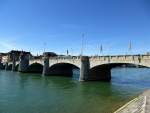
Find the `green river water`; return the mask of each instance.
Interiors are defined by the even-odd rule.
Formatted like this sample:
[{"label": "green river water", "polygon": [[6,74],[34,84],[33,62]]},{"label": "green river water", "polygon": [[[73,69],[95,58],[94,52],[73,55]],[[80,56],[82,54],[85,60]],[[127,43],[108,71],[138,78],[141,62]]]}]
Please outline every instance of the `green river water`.
[{"label": "green river water", "polygon": [[[73,77],[49,76],[41,77],[41,74],[29,74],[7,71],[0,71],[0,113],[111,113],[146,89],[150,87],[150,69],[146,68],[113,68],[112,71],[112,79],[110,83],[106,82],[80,82]],[[78,74],[74,75],[77,76]]]}]

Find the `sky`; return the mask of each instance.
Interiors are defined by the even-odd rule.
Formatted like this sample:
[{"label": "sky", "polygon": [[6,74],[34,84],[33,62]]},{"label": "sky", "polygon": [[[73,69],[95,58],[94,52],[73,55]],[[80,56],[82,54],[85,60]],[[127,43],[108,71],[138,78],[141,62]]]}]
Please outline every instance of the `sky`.
[{"label": "sky", "polygon": [[[105,55],[128,54],[136,54],[150,52],[150,0],[0,0],[0,52],[7,52],[13,49],[16,50],[23,50],[32,52],[34,54],[41,54],[45,51],[51,51],[55,52],[59,54],[66,54],[67,49],[70,53],[68,54],[77,55],[81,54],[81,49],[83,45],[83,55],[94,55],[99,54]],[[132,45],[132,50],[130,51],[128,50],[129,46],[130,41]],[[102,44],[103,51],[100,53],[100,47]]]}]

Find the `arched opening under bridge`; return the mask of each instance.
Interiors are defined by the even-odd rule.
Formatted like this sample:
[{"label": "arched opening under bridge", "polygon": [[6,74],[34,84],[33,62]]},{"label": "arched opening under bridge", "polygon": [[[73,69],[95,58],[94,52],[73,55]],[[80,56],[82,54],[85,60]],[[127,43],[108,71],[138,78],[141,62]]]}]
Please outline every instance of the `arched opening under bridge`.
[{"label": "arched opening under bridge", "polygon": [[43,69],[43,65],[38,63],[34,63],[28,66],[30,67],[27,68],[27,72],[32,73],[42,73]]},{"label": "arched opening under bridge", "polygon": [[106,64],[98,65],[94,67],[93,67],[90,69],[89,80],[93,80],[106,81],[111,81],[112,76],[111,75],[111,69],[114,68],[118,68],[116,67],[122,68],[120,67],[127,68],[125,67],[130,68],[148,68],[145,66],[135,64],[127,63],[108,63],[110,64]]},{"label": "arched opening under bridge", "polygon": [[5,69],[5,65],[1,63],[0,64],[0,69],[3,69],[1,70]]},{"label": "arched opening under bridge", "polygon": [[18,71],[19,65],[18,63],[15,67],[15,71]]},{"label": "arched opening under bridge", "polygon": [[80,70],[79,67],[76,66],[72,64],[68,63],[58,63],[56,64],[55,64],[50,67],[49,67],[48,71],[48,75],[57,76],[64,76],[71,77],[75,75],[75,77],[80,75],[75,72],[78,72]]},{"label": "arched opening under bridge", "polygon": [[12,64],[9,64],[6,70],[12,70]]}]

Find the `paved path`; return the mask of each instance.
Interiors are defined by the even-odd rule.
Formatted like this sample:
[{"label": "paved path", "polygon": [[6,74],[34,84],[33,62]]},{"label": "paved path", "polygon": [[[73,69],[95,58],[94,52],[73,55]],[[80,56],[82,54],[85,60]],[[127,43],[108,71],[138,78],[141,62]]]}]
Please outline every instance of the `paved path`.
[{"label": "paved path", "polygon": [[113,113],[150,113],[150,89],[143,92],[143,93],[136,98],[132,100],[123,106],[115,112]]},{"label": "paved path", "polygon": [[146,90],[142,95],[146,96],[146,100],[145,113],[150,113],[150,90]]}]

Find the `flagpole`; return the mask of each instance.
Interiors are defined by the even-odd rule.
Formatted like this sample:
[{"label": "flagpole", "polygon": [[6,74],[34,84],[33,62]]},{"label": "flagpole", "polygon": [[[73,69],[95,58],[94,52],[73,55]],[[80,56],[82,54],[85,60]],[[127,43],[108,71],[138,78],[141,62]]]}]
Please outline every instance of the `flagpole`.
[{"label": "flagpole", "polygon": [[84,43],[84,34],[82,34],[82,38],[81,51],[81,56],[83,56]]},{"label": "flagpole", "polygon": [[44,54],[46,51],[46,42],[44,42]]},{"label": "flagpole", "polygon": [[101,54],[100,45],[98,45],[98,56],[102,55]]},{"label": "flagpole", "polygon": [[128,51],[129,49],[129,54],[133,53],[132,52],[132,44],[130,40],[129,42],[129,46]]},{"label": "flagpole", "polygon": [[102,56],[103,48],[102,43],[100,46],[100,53]]}]

